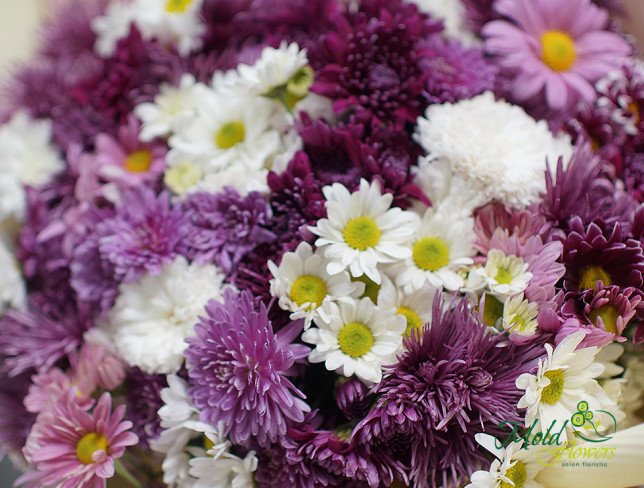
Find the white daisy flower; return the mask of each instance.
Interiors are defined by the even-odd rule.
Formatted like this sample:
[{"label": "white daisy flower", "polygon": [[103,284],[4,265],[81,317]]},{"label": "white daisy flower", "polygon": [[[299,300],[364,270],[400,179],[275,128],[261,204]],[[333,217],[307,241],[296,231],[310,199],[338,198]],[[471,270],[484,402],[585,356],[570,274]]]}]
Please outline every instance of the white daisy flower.
[{"label": "white daisy flower", "polygon": [[443,33],[446,37],[460,41],[466,46],[478,45],[482,43],[467,26],[465,8],[461,0],[408,0],[412,3],[415,3],[421,11],[428,13],[435,18],[442,19],[445,29]]},{"label": "white daisy flower", "polygon": [[119,288],[119,295],[114,306],[108,315],[107,324],[119,353],[130,366],[137,366],[148,374],[177,372],[183,363],[183,352],[186,347],[184,339],[192,334],[199,315],[203,314],[205,306],[209,300],[221,298],[224,276],[214,265],[188,264],[184,257],[178,257],[171,263],[165,265],[158,276],[147,275],[136,282],[122,284]]},{"label": "white daisy flower", "polygon": [[[496,101],[491,91],[470,99],[455,103],[435,104],[428,107],[424,117],[419,117],[416,138],[433,160],[441,166],[441,174],[448,165],[451,175],[448,179],[457,189],[442,191],[444,197],[459,199],[463,188],[468,189],[465,193],[470,201],[463,202],[470,211],[495,199],[514,207],[526,206],[534,202],[545,189],[544,173],[547,159],[554,166],[559,157],[563,156],[565,163],[569,162],[573,150],[569,136],[554,137],[545,121],[536,121],[525,113],[520,107],[501,101]],[[431,179],[421,177],[420,181]]]},{"label": "white daisy flower", "polygon": [[420,224],[410,242],[411,250],[411,256],[391,267],[391,274],[396,276],[396,284],[404,289],[407,294],[420,289],[428,283],[434,287],[443,287],[452,291],[457,290],[464,285],[462,276],[458,273],[459,269],[473,263],[474,244],[473,222],[470,218],[460,219],[443,212],[436,212],[431,208],[426,211]]},{"label": "white daisy flower", "polygon": [[352,282],[347,271],[331,276],[326,270],[326,262],[320,252],[314,252],[310,244],[302,241],[294,252],[285,253],[279,267],[269,260],[268,266],[274,278],[270,281],[271,293],[274,297],[278,297],[280,309],[292,311],[290,318],[294,320],[301,318],[305,318],[305,329],[309,326],[313,316],[320,308],[322,304],[330,301],[347,300],[358,297],[364,292],[364,286],[360,283]]},{"label": "white daisy flower", "polygon": [[524,291],[527,287],[529,282],[533,276],[528,270],[529,265],[522,258],[512,255],[507,255],[502,251],[498,249],[491,249],[488,253],[485,266],[475,271],[482,273],[492,294],[501,301],[505,301],[506,297],[515,295]]},{"label": "white daisy flower", "polygon": [[19,309],[24,307],[26,303],[26,286],[18,265],[18,262],[11,250],[5,244],[0,238],[0,268],[3,272],[0,276],[0,316],[9,308],[15,308]]},{"label": "white daisy flower", "polygon": [[[575,350],[585,336],[584,331],[578,331],[565,338],[555,349],[549,344],[545,344],[548,358],[539,360],[537,375],[525,373],[519,376],[516,381],[516,386],[525,392],[518,404],[518,408],[526,408],[525,425],[529,427],[536,422],[535,429],[540,429],[544,434],[553,423],[560,426],[577,412],[579,403],[585,402],[591,411],[612,409],[616,410],[617,406],[605,393],[596,379],[604,370],[604,366],[594,361],[598,351],[598,347],[591,347]],[[564,429],[560,438],[565,441],[567,435]]]},{"label": "white daisy flower", "polygon": [[376,307],[370,299],[364,298],[358,301],[346,302],[327,302],[322,307],[323,313],[317,314],[314,320],[316,326],[305,331],[302,336],[302,341],[315,345],[308,358],[311,363],[325,362],[325,367],[330,371],[335,371],[347,377],[355,375],[361,380],[368,383],[378,383],[382,377],[382,366],[395,363],[396,354],[401,348],[403,334],[406,328],[406,322],[404,317],[395,313],[394,309],[386,310]]},{"label": "white daisy flower", "polygon": [[52,143],[52,124],[50,120],[41,119],[36,121],[24,112],[18,112],[6,123],[0,126],[0,221],[7,219],[23,220],[26,203],[24,186],[40,186],[51,181],[54,175],[63,169],[64,163],[59,154]]},{"label": "white daisy flower", "polygon": [[389,194],[382,195],[376,182],[370,185],[366,180],[362,180],[358,191],[352,194],[342,185],[338,183],[322,188],[326,200],[327,218],[319,220],[316,226],[309,229],[319,237],[315,244],[319,247],[324,247],[325,257],[329,260],[327,270],[332,276],[348,269],[353,277],[365,275],[378,284],[382,281],[377,265],[391,263],[411,256],[411,250],[404,245],[414,232],[415,226],[415,215],[397,208],[391,208],[393,197]]},{"label": "white daisy flower", "polygon": [[503,314],[502,325],[503,329],[514,334],[527,337],[533,336],[536,333],[538,325],[537,317],[539,312],[539,308],[537,303],[532,303],[524,299],[523,293],[519,293],[505,301],[503,308]]},{"label": "white daisy flower", "polygon": [[194,114],[198,103],[198,85],[194,77],[190,74],[183,74],[179,86],[164,84],[160,85],[160,93],[155,97],[153,102],[143,103],[134,108],[134,114],[143,122],[139,136],[142,141],[147,142],[159,137],[165,137],[172,133]]},{"label": "white daisy flower", "polygon": [[483,433],[475,434],[476,441],[483,447],[493,454],[496,458],[491,464],[489,471],[477,471],[471,475],[471,483],[464,488],[504,488],[513,486],[519,488],[544,488],[541,484],[535,481],[535,477],[546,467],[553,456],[538,447],[523,449],[523,439],[510,443],[505,447],[498,447],[499,441],[494,437]]},{"label": "white daisy flower", "polygon": [[105,14],[91,20],[91,28],[96,35],[96,39],[94,47],[95,51],[102,57],[107,58],[113,55],[118,41],[128,36],[132,23],[136,21],[136,9],[133,9],[131,3],[119,1],[113,1],[108,3]]},{"label": "white daisy flower", "polygon": [[[257,470],[258,460],[254,451],[250,451],[243,460],[226,450],[222,452],[221,447],[215,444],[213,448],[207,450],[206,456],[196,457],[189,461],[190,467],[189,474],[196,479],[192,488],[255,488],[253,473]],[[206,436],[211,443],[215,443],[219,440],[218,436],[208,432]]]},{"label": "white daisy flower", "polygon": [[406,320],[406,328],[404,332],[405,337],[409,337],[413,330],[422,331],[424,325],[431,322],[433,300],[435,295],[438,290],[430,285],[426,285],[419,289],[409,294],[404,293],[401,289],[396,286],[392,280],[384,276],[377,299],[377,303],[378,307],[388,310],[393,309]]}]

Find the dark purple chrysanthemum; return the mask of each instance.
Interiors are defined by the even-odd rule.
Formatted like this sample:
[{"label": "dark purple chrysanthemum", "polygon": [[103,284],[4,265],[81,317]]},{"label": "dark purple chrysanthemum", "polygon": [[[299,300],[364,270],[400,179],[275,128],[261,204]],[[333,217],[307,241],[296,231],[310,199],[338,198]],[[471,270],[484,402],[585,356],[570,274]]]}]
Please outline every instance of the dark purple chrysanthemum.
[{"label": "dark purple chrysanthemum", "polygon": [[114,211],[95,209],[94,214],[94,225],[72,252],[71,263],[71,284],[81,300],[98,304],[103,311],[112,306],[119,283],[133,281],[145,273],[157,273],[164,263],[170,262],[176,256],[182,234],[183,216],[179,207],[173,208],[166,193],[156,196],[152,190],[142,187],[125,194]]},{"label": "dark purple chrysanthemum", "polygon": [[642,276],[644,269],[644,256],[639,241],[624,238],[622,228],[617,222],[611,231],[603,230],[593,222],[586,228],[580,218],[574,218],[570,223],[570,232],[563,243],[564,247],[562,261],[567,269],[564,278],[564,290],[577,292],[595,288],[597,281],[601,281],[605,287],[615,285],[622,288],[631,287],[640,289],[643,283]]},{"label": "dark purple chrysanthemum", "polygon": [[617,286],[610,286],[606,287],[602,286],[586,291],[579,297],[572,296],[563,304],[562,315],[566,318],[576,318],[579,322],[579,326],[573,330],[564,327],[557,336],[557,341],[578,330],[583,330],[587,334],[579,347],[587,347],[595,346],[602,347],[614,341],[623,342],[627,339],[622,335],[628,323],[642,308],[642,292],[634,288],[621,289]]},{"label": "dark purple chrysanthemum", "polygon": [[164,405],[160,393],[162,389],[168,386],[165,376],[161,375],[149,375],[144,373],[138,368],[133,368],[128,373],[126,378],[127,396],[127,405],[126,416],[133,424],[133,429],[143,447],[147,447],[149,441],[157,438],[161,431],[160,423],[160,419],[157,412]]},{"label": "dark purple chrysanthemum", "polygon": [[419,64],[422,52],[418,45],[421,39],[442,29],[441,23],[434,23],[425,15],[420,13],[414,4],[405,4],[400,0],[371,0],[361,2],[359,12],[334,18],[334,30],[328,33],[323,43],[329,62],[319,72],[312,90],[334,100],[334,109],[339,112],[349,109],[367,113],[382,121],[393,121],[397,127],[408,121],[414,121],[421,111],[420,96],[425,84],[426,75]]},{"label": "dark purple chrysanthemum", "polygon": [[200,262],[214,262],[228,274],[233,273],[243,256],[258,245],[272,241],[276,237],[270,229],[270,208],[264,197],[256,191],[242,197],[234,188],[227,187],[221,192],[216,194],[198,193],[190,196],[185,202],[183,207],[186,218],[185,235],[182,243],[183,253],[190,258]]},{"label": "dark purple chrysanthemum", "polygon": [[364,417],[368,412],[371,402],[371,398],[369,394],[369,388],[363,383],[355,377],[349,378],[340,377],[336,382],[334,392],[334,396],[337,406],[347,419],[356,419]]},{"label": "dark purple chrysanthemum", "polygon": [[24,445],[32,425],[35,421],[36,415],[28,412],[23,405],[23,400],[27,393],[30,383],[30,374],[28,373],[15,377],[9,377],[0,371],[0,458],[4,454],[19,451]]},{"label": "dark purple chrysanthemum", "polygon": [[196,337],[187,338],[188,347],[185,353],[191,385],[189,393],[196,408],[201,409],[201,419],[215,426],[224,421],[226,434],[236,443],[246,445],[253,440],[264,446],[276,441],[279,435],[284,435],[289,421],[302,422],[305,414],[311,408],[302,400],[304,396],[286,377],[295,360],[308,355],[308,347],[290,343],[301,331],[301,323],[294,322],[275,336],[264,305],[258,303],[248,291],[237,294],[231,290],[226,290],[223,303],[212,300],[206,307],[206,316],[201,318],[195,329]]},{"label": "dark purple chrysanthemum", "polygon": [[352,438],[373,448],[384,445],[396,450],[404,457],[410,456],[410,475],[416,488],[461,485],[477,467],[486,462],[483,456],[478,450],[474,437],[477,432],[498,433],[498,424],[502,421],[520,421],[516,406],[521,394],[514,384],[518,376],[535,368],[540,352],[537,347],[499,346],[503,339],[489,334],[484,324],[477,321],[469,310],[467,300],[449,304],[444,310],[440,297],[435,297],[431,326],[426,326],[421,333],[405,340],[405,350],[398,359],[398,364],[389,368],[374,392],[379,398],[367,417],[354,429]]},{"label": "dark purple chrysanthemum", "polygon": [[627,155],[624,161],[623,175],[622,176],[627,190],[631,196],[641,204],[644,202],[644,147],[638,148],[638,152]]},{"label": "dark purple chrysanthemum", "polygon": [[468,99],[485,91],[493,89],[497,70],[495,66],[487,62],[481,49],[477,47],[465,48],[459,42],[446,40],[442,36],[434,35],[422,43],[424,54],[419,64],[428,74],[424,94],[430,103],[456,102],[464,99]]},{"label": "dark purple chrysanthemum", "polygon": [[38,295],[32,295],[28,311],[10,311],[0,319],[0,355],[4,356],[0,369],[6,371],[13,376],[33,369],[38,370],[50,368],[59,360],[68,354],[76,350],[81,344],[83,333],[89,329],[92,325],[91,315],[85,310],[77,310],[72,306],[59,310],[52,307],[47,300]]}]

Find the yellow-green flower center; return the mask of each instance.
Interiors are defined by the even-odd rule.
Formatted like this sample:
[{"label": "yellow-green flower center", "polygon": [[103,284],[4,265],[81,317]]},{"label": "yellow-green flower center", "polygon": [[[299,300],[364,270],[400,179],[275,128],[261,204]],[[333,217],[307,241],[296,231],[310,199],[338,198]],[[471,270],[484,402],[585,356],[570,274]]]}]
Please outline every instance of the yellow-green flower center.
[{"label": "yellow-green flower center", "polygon": [[206,436],[204,436],[203,439],[203,448],[207,451],[208,451],[214,447],[214,443],[211,439]]},{"label": "yellow-green flower center", "polygon": [[202,176],[202,172],[200,170],[195,164],[188,162],[183,162],[166,170],[164,177],[164,182],[167,187],[175,193],[182,195],[199,182]]},{"label": "yellow-green flower center", "polygon": [[243,121],[239,120],[235,120],[225,124],[220,127],[215,136],[215,142],[218,148],[226,150],[232,148],[245,140],[245,125]]},{"label": "yellow-green flower center", "polygon": [[565,376],[562,369],[548,371],[543,375],[550,380],[550,384],[543,389],[541,396],[541,402],[550,405],[554,405],[558,403],[562,396],[564,389]]},{"label": "yellow-green flower center", "polygon": [[421,269],[428,271],[435,271],[449,264],[449,249],[445,242],[439,238],[435,237],[427,237],[418,240],[414,245],[413,250],[413,259],[415,264]]},{"label": "yellow-green flower center", "polygon": [[364,324],[360,322],[351,322],[344,325],[344,327],[339,331],[338,340],[341,351],[345,354],[353,358],[360,358],[370,351],[374,342],[374,338],[370,329]]},{"label": "yellow-green flower center", "polygon": [[580,274],[579,287],[581,289],[591,289],[595,287],[597,281],[602,281],[604,286],[609,286],[613,284],[609,274],[600,266],[592,265],[588,265],[582,269]]},{"label": "yellow-green flower center", "polygon": [[352,281],[357,282],[355,281],[362,282],[365,286],[365,290],[360,298],[368,297],[375,304],[377,303],[377,299],[380,289],[380,285],[376,283],[365,275],[358,277],[353,277]]},{"label": "yellow-green flower center", "polygon": [[167,0],[165,7],[166,12],[175,14],[180,13],[185,13],[190,6],[194,0]]},{"label": "yellow-green flower center", "polygon": [[541,59],[548,67],[557,72],[566,72],[572,67],[576,59],[576,50],[575,43],[571,36],[563,31],[551,30],[543,33],[541,37],[541,44],[542,50]]},{"label": "yellow-green flower center", "polygon": [[597,325],[597,320],[600,316],[607,332],[617,334],[617,321],[620,315],[619,311],[613,306],[608,304],[607,304],[591,311],[589,315],[591,322]]},{"label": "yellow-green flower center", "polygon": [[422,320],[418,314],[412,310],[403,306],[397,307],[397,313],[404,316],[407,322],[406,329],[404,333],[405,337],[410,337],[413,330],[417,330],[418,332],[422,332],[423,324]]},{"label": "yellow-green flower center", "polygon": [[345,242],[352,248],[362,251],[375,246],[380,242],[381,232],[377,224],[373,218],[366,216],[362,216],[351,219],[344,228],[343,235]]},{"label": "yellow-green flower center", "polygon": [[486,295],[484,303],[483,320],[485,324],[491,327],[495,327],[499,319],[503,317],[504,304],[494,297],[490,295]]},{"label": "yellow-green flower center", "polygon": [[513,277],[511,272],[504,268],[499,268],[498,267],[497,272],[494,278],[498,284],[510,284],[512,281]]},{"label": "yellow-green flower center", "polygon": [[512,466],[506,470],[505,477],[512,481],[512,484],[505,481],[501,481],[501,488],[523,488],[527,480],[527,471],[525,463],[521,461],[516,461],[516,463]]},{"label": "yellow-green flower center", "polygon": [[314,309],[319,307],[322,303],[327,294],[328,289],[325,281],[318,276],[312,275],[302,275],[292,284],[289,295],[292,300],[299,306],[309,303],[309,309]]},{"label": "yellow-green flower center", "polygon": [[153,158],[151,151],[147,150],[139,150],[132,153],[126,157],[125,164],[125,168],[128,172],[133,173],[143,173],[149,170],[151,166]]},{"label": "yellow-green flower center", "polygon": [[84,464],[90,464],[94,463],[93,454],[98,451],[106,451],[108,446],[108,442],[106,437],[95,432],[91,432],[84,435],[78,442],[76,446],[76,456],[79,461]]}]

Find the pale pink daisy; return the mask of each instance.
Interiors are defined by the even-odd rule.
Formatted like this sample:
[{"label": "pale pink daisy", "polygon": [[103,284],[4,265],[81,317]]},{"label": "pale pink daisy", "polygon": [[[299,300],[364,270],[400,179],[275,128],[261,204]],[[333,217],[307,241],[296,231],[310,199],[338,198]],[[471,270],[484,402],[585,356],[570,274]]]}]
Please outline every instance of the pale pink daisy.
[{"label": "pale pink daisy", "polygon": [[570,108],[581,99],[592,102],[597,96],[593,85],[614,68],[620,65],[631,52],[631,46],[618,34],[607,31],[609,17],[606,11],[592,4],[590,0],[498,0],[495,5],[498,12],[509,19],[490,22],[483,28],[486,50],[496,56],[497,61],[511,79],[511,94],[518,101],[524,102],[538,95],[545,95],[545,100],[550,109],[559,110]]},{"label": "pale pink daisy", "polygon": [[25,483],[33,486],[34,479],[41,488],[57,487],[66,488],[105,488],[107,479],[113,477],[115,472],[114,462],[124,454],[125,448],[138,443],[138,437],[130,431],[133,423],[123,420],[125,406],[119,406],[112,413],[112,401],[110,393],[103,393],[91,414],[72,402],[61,402],[39,416],[33,428],[24,451],[29,462],[35,466],[37,472],[26,475],[18,484]]}]

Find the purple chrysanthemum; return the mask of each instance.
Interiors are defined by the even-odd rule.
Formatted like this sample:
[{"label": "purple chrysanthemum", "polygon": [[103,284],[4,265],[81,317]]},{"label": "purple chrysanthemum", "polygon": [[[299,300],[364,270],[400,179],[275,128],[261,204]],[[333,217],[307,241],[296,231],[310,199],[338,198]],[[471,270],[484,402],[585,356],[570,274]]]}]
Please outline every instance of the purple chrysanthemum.
[{"label": "purple chrysanthemum", "polygon": [[26,373],[19,376],[13,377],[7,376],[0,371],[0,458],[4,454],[19,451],[24,445],[37,415],[28,412],[23,405],[23,400],[27,393],[30,383],[30,374]]},{"label": "purple chrysanthemum", "polygon": [[373,448],[384,445],[397,450],[401,455],[410,459],[410,475],[416,488],[459,485],[479,466],[486,462],[474,439],[475,433],[484,432],[494,435],[499,432],[499,421],[522,421],[515,407],[522,393],[514,385],[518,375],[533,370],[540,352],[536,347],[499,346],[504,338],[488,334],[485,326],[473,317],[466,300],[444,307],[439,296],[434,301],[432,323],[419,334],[405,340],[405,350],[398,359],[398,364],[389,368],[374,392],[379,397],[375,405],[365,419],[354,429],[353,438]]},{"label": "purple chrysanthemum", "polygon": [[128,373],[126,378],[127,396],[127,403],[126,418],[133,423],[133,431],[139,438],[139,440],[143,447],[147,447],[149,441],[157,438],[161,431],[160,420],[157,412],[164,404],[160,393],[162,389],[168,386],[165,375],[149,375],[144,373],[138,368],[132,368]]},{"label": "purple chrysanthemum", "polygon": [[234,188],[227,187],[221,192],[216,194],[198,193],[190,196],[185,202],[183,208],[186,218],[185,235],[182,245],[183,253],[190,258],[202,263],[214,262],[229,274],[234,272],[242,257],[258,245],[272,241],[276,237],[270,229],[271,210],[266,200],[260,193],[252,192],[242,197]]},{"label": "purple chrysanthemum", "polygon": [[623,177],[626,188],[630,195],[641,204],[644,202],[644,146],[637,152],[627,155],[624,162]]},{"label": "purple chrysanthemum", "polygon": [[586,228],[580,218],[573,218],[570,224],[570,232],[563,244],[564,246],[562,260],[566,268],[566,272],[564,276],[564,290],[578,292],[595,288],[597,282],[601,281],[605,287],[615,285],[622,288],[631,287],[641,289],[643,283],[642,276],[644,272],[644,256],[639,241],[624,238],[622,229],[619,223],[615,224],[612,230],[603,230],[593,222]]},{"label": "purple chrysanthemum", "polygon": [[188,347],[185,353],[191,385],[189,393],[196,408],[201,409],[201,419],[215,426],[224,421],[226,434],[236,443],[246,445],[253,440],[264,446],[276,441],[279,435],[285,435],[289,421],[302,422],[310,407],[303,401],[304,395],[285,377],[296,360],[308,355],[308,347],[290,343],[301,332],[301,323],[295,322],[275,336],[264,305],[258,303],[248,291],[237,294],[231,290],[226,290],[223,303],[212,300],[206,307],[206,316],[201,318],[195,329],[196,337],[187,338]]},{"label": "purple chrysanthemum", "polygon": [[349,378],[340,377],[336,382],[334,392],[334,396],[337,406],[346,418],[350,420],[364,417],[368,411],[372,400],[369,394],[369,388],[362,382],[355,377]]},{"label": "purple chrysanthemum", "polygon": [[424,94],[430,103],[456,102],[460,100],[471,98],[488,90],[493,90],[497,70],[495,66],[487,62],[481,49],[477,47],[466,48],[456,41],[445,40],[442,36],[434,35],[421,44],[425,53],[420,62],[421,67],[428,73]]},{"label": "purple chrysanthemum", "polygon": [[415,120],[421,111],[420,96],[425,84],[426,75],[419,63],[422,53],[419,42],[423,37],[441,31],[441,23],[434,23],[413,4],[406,4],[400,0],[370,0],[361,2],[359,12],[334,18],[334,30],[328,33],[324,42],[324,48],[329,61],[318,74],[313,90],[334,100],[334,108],[338,113],[350,108],[366,113],[384,121],[392,121],[398,126]]}]

